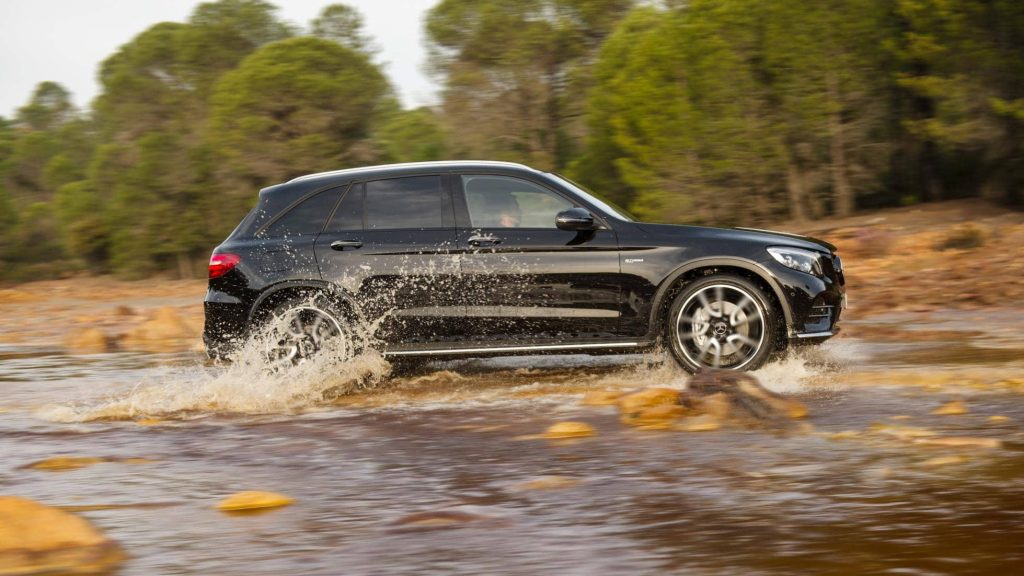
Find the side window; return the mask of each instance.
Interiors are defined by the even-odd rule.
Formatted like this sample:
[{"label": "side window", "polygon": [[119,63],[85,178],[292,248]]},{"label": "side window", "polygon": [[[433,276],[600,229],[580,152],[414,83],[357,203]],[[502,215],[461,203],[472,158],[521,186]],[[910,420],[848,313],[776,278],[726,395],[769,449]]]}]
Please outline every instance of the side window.
[{"label": "side window", "polygon": [[443,221],[444,199],[440,176],[418,176],[382,180],[367,182],[365,186],[366,226],[369,230],[378,229],[439,228],[444,227]]},{"label": "side window", "polygon": [[478,228],[536,228],[555,229],[555,217],[559,212],[572,207],[571,203],[563,197],[535,184],[517,178],[485,175],[463,175],[462,179],[472,227]]},{"label": "side window", "polygon": [[328,232],[335,232],[357,230],[363,230],[363,208],[364,204],[363,197],[364,184],[354,184],[345,194],[340,203],[326,230]]},{"label": "side window", "polygon": [[320,193],[306,199],[290,210],[261,232],[260,236],[267,237],[315,236],[320,232],[337,199],[341,189],[335,188]]}]

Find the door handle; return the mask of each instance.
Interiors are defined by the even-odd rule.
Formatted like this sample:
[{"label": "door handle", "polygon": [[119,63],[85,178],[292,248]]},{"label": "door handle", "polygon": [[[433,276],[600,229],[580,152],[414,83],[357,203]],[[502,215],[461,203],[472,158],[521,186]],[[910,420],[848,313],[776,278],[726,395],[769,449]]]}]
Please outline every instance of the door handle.
[{"label": "door handle", "polygon": [[342,251],[346,248],[358,248],[362,247],[363,243],[357,240],[335,240],[330,245],[331,249],[338,251]]},{"label": "door handle", "polygon": [[500,244],[502,240],[492,235],[475,235],[468,238],[468,243],[472,246],[476,247],[491,246]]}]

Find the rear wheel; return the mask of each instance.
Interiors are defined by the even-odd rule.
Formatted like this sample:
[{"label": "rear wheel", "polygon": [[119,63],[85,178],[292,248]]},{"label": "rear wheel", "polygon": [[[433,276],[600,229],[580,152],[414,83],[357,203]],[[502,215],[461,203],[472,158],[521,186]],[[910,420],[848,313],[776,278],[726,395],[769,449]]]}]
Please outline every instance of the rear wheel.
[{"label": "rear wheel", "polygon": [[325,297],[311,297],[307,299],[287,301],[275,308],[267,324],[265,345],[266,355],[270,363],[277,366],[285,366],[301,364],[321,352],[328,351],[336,357],[343,360],[351,359],[355,354],[355,345],[350,331],[346,329],[343,315]]},{"label": "rear wheel", "polygon": [[771,301],[759,287],[742,277],[730,275],[715,275],[702,278],[687,285],[676,297],[671,307],[667,325],[667,335],[674,357],[685,370],[695,372],[705,367],[740,370],[753,370],[761,366],[774,350],[778,314],[771,305]]}]

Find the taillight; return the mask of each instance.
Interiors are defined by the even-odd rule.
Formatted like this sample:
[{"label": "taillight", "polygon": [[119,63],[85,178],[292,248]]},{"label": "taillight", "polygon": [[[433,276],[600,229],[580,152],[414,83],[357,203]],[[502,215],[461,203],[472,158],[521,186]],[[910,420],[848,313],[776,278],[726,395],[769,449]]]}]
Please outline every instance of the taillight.
[{"label": "taillight", "polygon": [[228,253],[221,253],[219,254],[214,254],[210,257],[208,278],[211,279],[222,277],[235,267],[239,263],[241,259],[239,255]]}]

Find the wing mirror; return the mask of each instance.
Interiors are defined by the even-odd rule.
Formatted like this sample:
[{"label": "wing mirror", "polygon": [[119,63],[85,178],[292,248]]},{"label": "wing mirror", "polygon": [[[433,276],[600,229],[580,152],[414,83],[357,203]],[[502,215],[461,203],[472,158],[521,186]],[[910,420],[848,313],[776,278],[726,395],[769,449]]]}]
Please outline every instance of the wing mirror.
[{"label": "wing mirror", "polygon": [[593,215],[586,209],[579,207],[575,207],[563,211],[557,214],[556,219],[556,227],[561,230],[572,231],[591,231],[597,228]]}]

